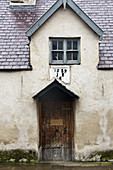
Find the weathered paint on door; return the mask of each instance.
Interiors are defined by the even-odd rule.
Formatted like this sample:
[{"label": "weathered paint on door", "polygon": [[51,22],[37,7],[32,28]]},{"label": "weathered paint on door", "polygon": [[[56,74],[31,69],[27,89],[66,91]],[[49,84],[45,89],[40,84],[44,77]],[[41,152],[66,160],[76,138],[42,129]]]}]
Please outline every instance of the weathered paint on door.
[{"label": "weathered paint on door", "polygon": [[41,109],[41,130],[42,156],[42,160],[47,161],[70,161],[72,160],[72,156],[73,138],[73,119],[72,106],[72,102],[42,102]]}]

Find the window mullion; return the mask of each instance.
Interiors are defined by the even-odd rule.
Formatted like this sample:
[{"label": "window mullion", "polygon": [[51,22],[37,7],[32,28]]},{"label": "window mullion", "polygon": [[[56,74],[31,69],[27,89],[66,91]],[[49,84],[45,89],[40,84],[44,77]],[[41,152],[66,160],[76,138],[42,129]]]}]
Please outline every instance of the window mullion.
[{"label": "window mullion", "polygon": [[66,40],[65,38],[63,44],[64,42],[64,64],[66,64],[66,59],[67,61],[66,56],[66,50],[67,52],[66,44]]}]

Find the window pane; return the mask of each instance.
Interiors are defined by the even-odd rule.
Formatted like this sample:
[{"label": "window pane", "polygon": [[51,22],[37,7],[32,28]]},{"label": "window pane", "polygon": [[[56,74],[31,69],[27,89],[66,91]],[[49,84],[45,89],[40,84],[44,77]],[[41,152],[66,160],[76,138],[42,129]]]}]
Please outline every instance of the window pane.
[{"label": "window pane", "polygon": [[52,52],[52,60],[63,60],[63,52]]},{"label": "window pane", "polygon": [[67,41],[67,48],[68,50],[72,49],[71,45],[71,41]]},{"label": "window pane", "polygon": [[63,52],[59,52],[58,55],[58,60],[63,60]]},{"label": "window pane", "polygon": [[52,60],[58,60],[57,53],[58,52],[52,52]]},{"label": "window pane", "polygon": [[73,58],[73,52],[67,52],[67,60],[72,60]]},{"label": "window pane", "polygon": [[78,52],[73,52],[73,60],[77,60],[78,58]]},{"label": "window pane", "polygon": [[63,50],[63,41],[58,41],[58,48],[59,50]]},{"label": "window pane", "polygon": [[77,41],[73,41],[73,49],[77,49]]},{"label": "window pane", "polygon": [[57,41],[52,41],[52,48],[53,50],[57,50]]},{"label": "window pane", "polygon": [[77,60],[78,58],[78,52],[67,52],[67,60]]}]

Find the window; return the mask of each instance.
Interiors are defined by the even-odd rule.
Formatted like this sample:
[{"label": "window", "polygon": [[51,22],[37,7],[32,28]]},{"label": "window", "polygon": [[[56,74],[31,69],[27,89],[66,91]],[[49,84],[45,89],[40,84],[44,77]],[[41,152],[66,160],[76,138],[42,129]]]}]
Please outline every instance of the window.
[{"label": "window", "polygon": [[35,5],[36,1],[37,0],[10,0],[10,5],[15,5],[13,6],[18,5]]},{"label": "window", "polygon": [[50,64],[80,64],[80,38],[70,38],[72,39],[66,38],[50,38]]}]

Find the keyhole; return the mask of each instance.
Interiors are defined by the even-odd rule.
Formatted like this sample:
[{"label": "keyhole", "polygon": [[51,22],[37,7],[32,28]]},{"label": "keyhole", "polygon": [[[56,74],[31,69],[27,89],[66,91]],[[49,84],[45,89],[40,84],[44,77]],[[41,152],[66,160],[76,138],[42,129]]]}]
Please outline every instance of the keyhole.
[{"label": "keyhole", "polygon": [[64,134],[66,134],[66,130],[67,131],[65,126],[64,130]]},{"label": "keyhole", "polygon": [[55,132],[59,132],[57,128],[55,131]]}]

